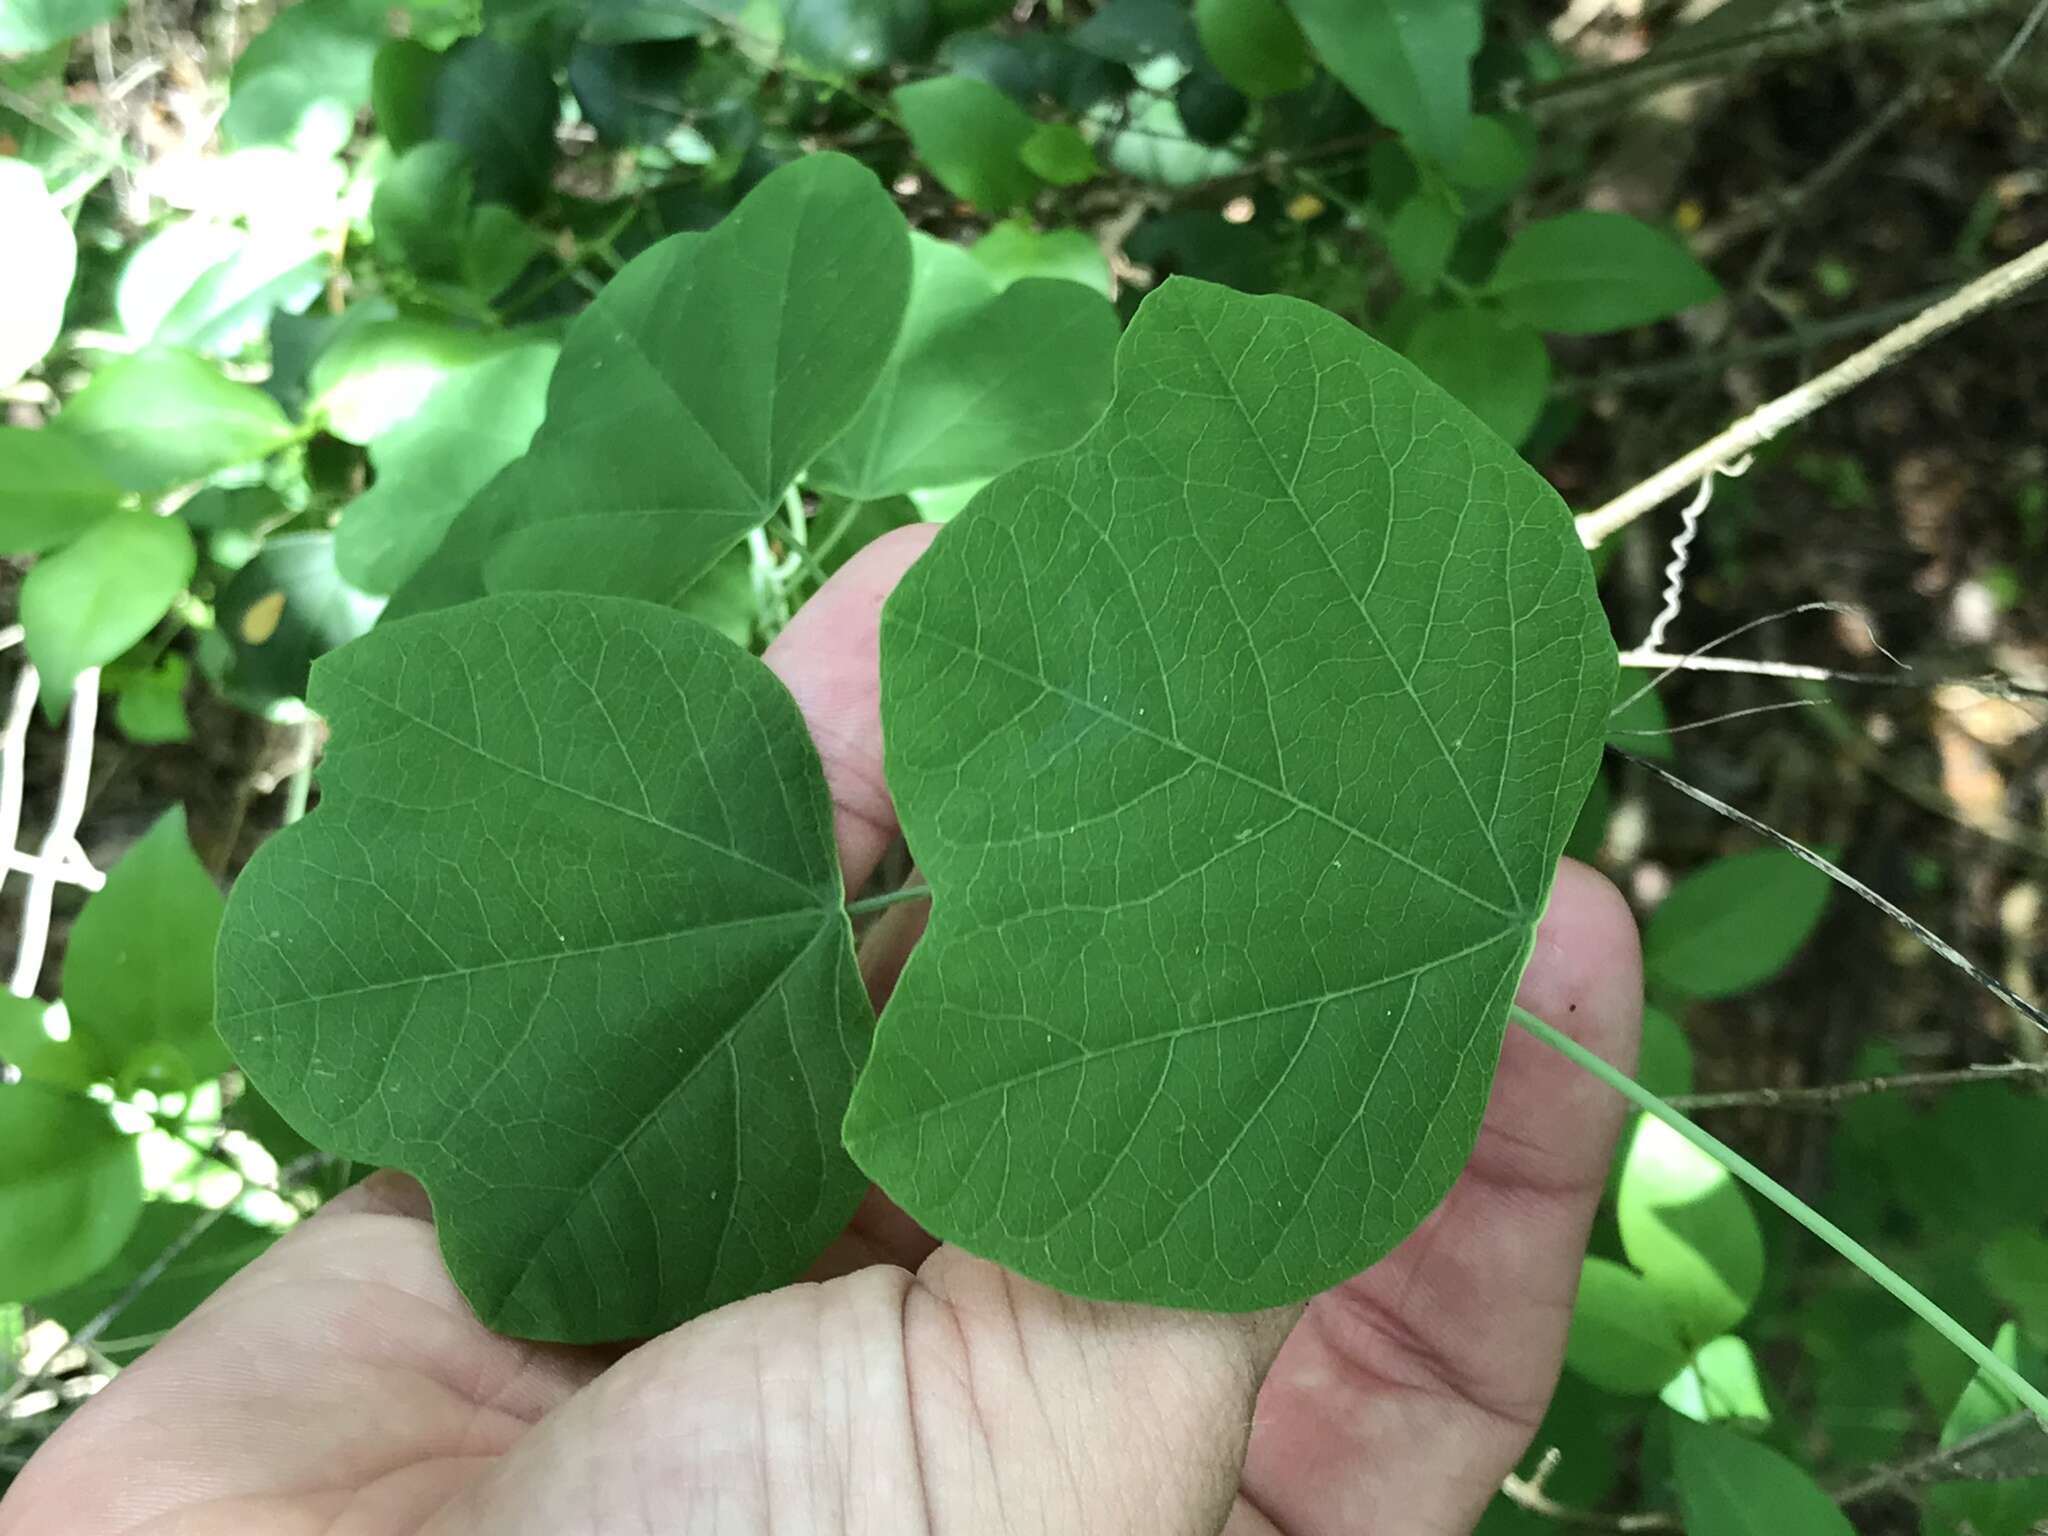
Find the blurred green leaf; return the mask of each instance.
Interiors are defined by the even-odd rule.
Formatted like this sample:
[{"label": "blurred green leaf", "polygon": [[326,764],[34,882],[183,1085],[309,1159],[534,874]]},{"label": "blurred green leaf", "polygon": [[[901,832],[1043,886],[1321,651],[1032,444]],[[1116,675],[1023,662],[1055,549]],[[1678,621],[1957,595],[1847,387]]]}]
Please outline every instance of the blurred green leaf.
[{"label": "blurred green leaf", "polygon": [[1623,1249],[1684,1339],[1699,1344],[1733,1328],[1747,1314],[1761,1287],[1765,1265],[1761,1233],[1742,1187],[1726,1169],[1659,1120],[1639,1116],[1625,1159],[1616,1195],[1616,1212]]},{"label": "blurred green leaf", "polygon": [[1185,5],[1173,0],[1107,0],[1069,34],[1075,47],[1135,69],[1165,55],[1184,65],[1193,65],[1201,55],[1197,36]]},{"label": "blurred green leaf", "polygon": [[1173,90],[1173,101],[1182,125],[1191,139],[1206,146],[1226,146],[1245,125],[1250,115],[1250,100],[1210,67],[1205,64],[1188,72]]},{"label": "blurred green leaf", "polygon": [[164,1046],[178,1052],[189,1069],[189,1080],[170,1089],[178,1092],[233,1065],[214,1028],[213,948],[224,905],[220,891],[190,848],[183,807],[173,807],[111,868],[104,888],[90,896],[72,929],[64,961],[63,993],[76,1042],[108,1064],[112,1078],[120,1082],[143,1051]]},{"label": "blurred green leaf", "polygon": [[359,591],[344,580],[336,569],[333,533],[305,532],[273,537],[240,569],[216,602],[216,618],[235,655],[229,681],[236,690],[260,699],[304,697],[312,661],[368,631],[382,609],[383,599]]},{"label": "blurred green leaf", "polygon": [[1483,115],[1472,118],[1461,153],[1445,170],[1448,180],[1462,192],[1477,209],[1491,209],[1507,198],[1528,177],[1533,161],[1533,132],[1522,120]]},{"label": "blurred green leaf", "polygon": [[463,146],[470,154],[477,202],[502,203],[526,212],[539,204],[549,188],[555,160],[555,131],[560,112],[560,99],[546,58],[487,36],[462,39],[446,52],[434,80],[428,107],[432,138]]},{"label": "blurred green leaf", "polygon": [[736,22],[746,7],[737,0],[591,0],[581,34],[583,41],[603,45],[618,45],[653,40],[673,40],[693,38],[721,23]]},{"label": "blurred green leaf", "polygon": [[115,301],[122,328],[138,342],[184,347],[215,356],[234,356],[262,337],[275,311],[300,311],[321,291],[332,262],[322,238],[307,230],[281,230],[255,234],[199,219],[176,223],[137,249],[124,268]]},{"label": "blurred green leaf", "polygon": [[957,198],[997,214],[1029,200],[1039,188],[1038,178],[1023,164],[1022,151],[1038,129],[1032,118],[999,90],[967,75],[950,75],[914,82],[896,89],[891,95],[916,154],[943,186]]},{"label": "blurred green leaf", "polygon": [[1097,294],[1073,283],[1037,278],[1002,288],[964,249],[913,233],[912,282],[901,330],[872,396],[847,429],[818,457],[807,477],[816,486],[865,501],[992,476],[1029,458],[1068,446],[1092,426],[1108,403],[1119,326],[1113,308]]},{"label": "blurred green leaf", "polygon": [[1638,1273],[1609,1259],[1588,1256],[1583,1262],[1579,1288],[1568,1333],[1566,1362],[1576,1374],[1602,1390],[1629,1396],[1648,1396],[1656,1393],[1688,1363],[1689,1350],[1664,1310],[1660,1297]]},{"label": "blurred green leaf", "polygon": [[1509,313],[1541,331],[1568,334],[1596,334],[1650,323],[1719,297],[1721,289],[1713,277],[1672,234],[1622,214],[1585,209],[1528,224],[1510,239],[1487,288]]},{"label": "blurred green leaf", "polygon": [[1511,446],[1521,443],[1541,413],[1549,385],[1551,360],[1539,334],[1494,312],[1466,305],[1446,305],[1433,308],[1418,320],[1402,350],[1405,355]]},{"label": "blurred green leaf", "polygon": [[1694,1089],[1694,1059],[1689,1039],[1676,1019],[1660,1008],[1647,1005],[1644,1010],[1642,1042],[1636,1078],[1640,1085],[1665,1098],[1691,1093]]},{"label": "blurred green leaf", "polygon": [[339,337],[320,354],[311,371],[309,413],[321,416],[326,430],[352,443],[369,444],[422,411],[430,396],[458,373],[486,360],[533,344],[533,337],[516,333],[470,330],[426,321],[402,319],[368,322]]},{"label": "blurred green leaf", "polygon": [[443,139],[430,139],[402,153],[378,183],[370,208],[375,237],[374,248],[379,260],[425,279],[455,279],[461,276],[466,233],[473,206],[476,176],[466,147]]},{"label": "blurred green leaf", "polygon": [[385,8],[378,0],[301,0],[280,10],[236,60],[230,82],[228,105],[220,125],[222,136],[236,146],[283,144],[312,154],[338,154],[353,134],[355,116],[369,102],[373,62],[386,31]]},{"label": "blurred green leaf", "polygon": [[1672,1420],[1676,1482],[1686,1536],[1855,1536],[1854,1528],[1836,1505],[1806,1472],[1777,1452],[1733,1430],[1680,1417]]},{"label": "blurred green leaf", "polygon": [[1632,754],[1652,761],[1669,762],[1675,760],[1676,752],[1664,703],[1654,684],[1658,681],[1656,673],[1634,668],[1623,668],[1618,681],[1615,707],[1609,716],[1608,735],[1610,743]]},{"label": "blurred green leaf", "polygon": [[442,56],[411,37],[384,42],[375,55],[371,80],[371,109],[376,127],[383,134],[394,153],[401,155],[432,137],[432,94]]},{"label": "blurred green leaf", "polygon": [[422,400],[414,414],[389,426],[370,442],[370,456],[377,473],[373,485],[346,508],[335,536],[335,560],[342,577],[366,593],[389,594],[403,584],[429,558],[464,505],[503,467],[524,452],[545,414],[547,384],[559,351],[553,345],[534,342],[456,370]]},{"label": "blurred green leaf", "polygon": [[1455,162],[1463,147],[1471,114],[1470,66],[1481,42],[1482,22],[1479,0],[1313,0],[1290,0],[1291,7],[1320,60],[1375,117],[1411,141],[1423,153],[1444,166]]},{"label": "blurred green leaf", "polygon": [[5,230],[7,295],[0,305],[0,389],[13,385],[49,352],[59,336],[76,267],[77,251],[72,228],[35,168],[18,159],[0,158],[0,230]]},{"label": "blurred green leaf", "polygon": [[[74,1039],[57,1040],[49,1032],[44,1022],[50,1006],[38,997],[21,998],[0,992],[0,1063],[21,1077],[63,1089],[82,1091],[106,1075],[100,1062]],[[0,1080],[9,1075],[0,1071]]]},{"label": "blurred green leaf", "polygon": [[113,1260],[134,1229],[142,1208],[141,1170],[134,1139],[115,1127],[104,1105],[76,1093],[34,1081],[0,1085],[0,1298],[26,1302],[84,1281]]},{"label": "blurred green leaf", "polygon": [[2015,1315],[2031,1341],[2038,1346],[2048,1345],[2048,1237],[2034,1229],[2012,1228],[1999,1234],[1984,1251],[1979,1261],[1979,1271],[1992,1293]]},{"label": "blurred green leaf", "polygon": [[1301,88],[1313,77],[1313,61],[1300,26],[1280,0],[1196,0],[1194,19],[1203,50],[1221,74],[1249,98],[1261,99]]},{"label": "blurred green leaf", "polygon": [[[2048,1517],[2048,1477],[1986,1481],[1958,1481],[1934,1484],[1928,1491],[1924,1536],[2026,1536]],[[1939,1442],[1943,1448],[1953,1446],[2022,1411],[2020,1403],[2007,1388],[1980,1370],[1964,1390],[1944,1424]],[[1992,1347],[1998,1358],[2039,1384],[2044,1378],[2040,1358],[2022,1345],[2017,1327],[2009,1322],[2000,1329]]]},{"label": "blurred green leaf", "polygon": [[1120,105],[1107,102],[1090,112],[1100,134],[1096,141],[1097,153],[1116,169],[1139,180],[1169,188],[1182,188],[1244,170],[1246,160],[1234,151],[1201,143],[1190,134],[1173,99],[1142,88]]},{"label": "blurred green leaf", "polygon": [[1071,124],[1056,122],[1039,124],[1023,142],[1018,151],[1018,157],[1027,170],[1055,187],[1080,185],[1100,175],[1102,169],[1089,142]]},{"label": "blurred green leaf", "polygon": [[929,0],[780,0],[784,23],[784,48],[804,63],[831,76],[863,74],[909,58],[922,50],[930,23]]},{"label": "blurred green leaf", "polygon": [[606,143],[633,146],[666,146],[690,113],[684,91],[700,51],[690,42],[659,42],[604,46],[586,42],[577,46],[568,63],[568,81],[585,120]]},{"label": "blurred green leaf", "polygon": [[292,428],[275,402],[257,388],[228,380],[219,370],[189,351],[158,347],[115,360],[102,368],[56,417],[53,427],[84,447],[107,474],[131,490],[153,494],[200,479],[219,470],[265,458],[292,437]]},{"label": "blurred green leaf", "polygon": [[1833,883],[1825,873],[1786,851],[1772,847],[1718,859],[1684,877],[1650,916],[1644,931],[1644,971],[1651,984],[1692,998],[1728,997],[1765,982],[1782,970],[1811,936],[1827,906]]},{"label": "blurred green leaf", "polygon": [[[225,1282],[270,1247],[278,1235],[230,1213],[212,1214],[198,1206],[154,1201],[145,1207],[128,1241],[108,1265],[86,1281],[39,1300],[36,1311],[74,1332],[120,1301],[151,1267],[181,1242],[187,1245],[121,1309],[102,1338],[101,1350],[118,1365],[130,1364],[154,1340],[174,1327]],[[201,1221],[209,1224],[193,1238],[190,1234]]]},{"label": "blurred green leaf", "polygon": [[145,745],[188,741],[193,736],[183,697],[190,671],[189,664],[181,654],[164,655],[151,668],[105,674],[102,683],[115,693],[115,725],[130,740]]},{"label": "blurred green leaf", "polygon": [[1660,1398],[1665,1405],[1681,1415],[1699,1422],[1734,1420],[1750,1426],[1768,1426],[1773,1420],[1755,1359],[1747,1343],[1735,1335],[1723,1335],[1702,1345],[1685,1367],[1661,1389]]},{"label": "blurred green leaf", "polygon": [[0,426],[0,554],[40,553],[69,541],[120,506],[129,493],[100,472],[87,449],[71,436],[46,429]]},{"label": "blurred green leaf", "polygon": [[192,578],[196,556],[189,533],[179,520],[133,509],[109,513],[67,546],[39,560],[21,583],[20,617],[30,658],[42,673],[42,700],[53,717],[62,713],[78,672],[112,661],[151,631]]},{"label": "blurred green leaf", "polygon": [[1083,231],[1072,229],[1036,230],[1022,219],[1001,220],[967,250],[1005,288],[1028,277],[1058,278],[1082,284],[1109,298],[1113,287],[1108,263],[1098,243]]},{"label": "blurred green leaf", "polygon": [[0,9],[0,54],[29,53],[51,48],[121,15],[125,0],[8,0]]}]

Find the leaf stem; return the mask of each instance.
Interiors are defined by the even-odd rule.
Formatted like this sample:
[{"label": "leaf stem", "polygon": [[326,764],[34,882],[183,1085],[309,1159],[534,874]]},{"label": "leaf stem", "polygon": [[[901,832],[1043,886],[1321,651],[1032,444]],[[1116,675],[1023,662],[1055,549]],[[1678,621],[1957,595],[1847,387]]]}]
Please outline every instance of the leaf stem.
[{"label": "leaf stem", "polygon": [[2048,1424],[2048,1398],[1960,1324],[1867,1249],[1757,1167],[1572,1038],[1518,1006],[1511,1007],[1511,1016],[1520,1027],[1608,1085],[1650,1116],[1655,1117],[1826,1243],[1973,1361],[2037,1418]]},{"label": "leaf stem", "polygon": [[930,885],[920,884],[905,887],[849,902],[846,908],[849,915],[858,916],[886,909],[901,903],[919,900],[929,900],[931,893]]}]

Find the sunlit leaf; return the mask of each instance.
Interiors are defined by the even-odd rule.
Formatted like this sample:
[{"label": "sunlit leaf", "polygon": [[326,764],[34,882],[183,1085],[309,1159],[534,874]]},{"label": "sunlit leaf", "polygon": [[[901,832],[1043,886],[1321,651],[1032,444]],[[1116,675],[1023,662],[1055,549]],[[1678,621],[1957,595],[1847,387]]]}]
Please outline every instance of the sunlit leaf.
[{"label": "sunlit leaf", "polygon": [[1668,1408],[1698,1422],[1734,1420],[1754,1426],[1768,1425],[1773,1419],[1754,1355],[1742,1338],[1725,1334],[1702,1345],[1682,1371],[1664,1386],[1659,1396]]},{"label": "sunlit leaf", "polygon": [[593,1340],[657,1333],[695,1312],[793,1280],[851,1214],[862,1182],[838,1146],[837,1126],[872,1020],[854,963],[821,766],[792,700],[758,662],[699,624],[646,603],[561,594],[516,594],[384,626],[316,667],[311,703],[334,727],[318,809],[265,846],[235,885],[220,947],[221,1029],[256,1085],[316,1145],[418,1174],[434,1197],[449,1267],[486,1323],[525,1336]]},{"label": "sunlit leaf", "polygon": [[20,614],[28,653],[42,674],[42,698],[53,714],[60,713],[77,673],[112,661],[150,632],[190,581],[197,560],[190,536],[180,521],[133,509],[109,514],[64,548],[38,561],[21,583]]},{"label": "sunlit leaf", "polygon": [[1805,1471],[1779,1453],[1737,1431],[1680,1417],[1672,1420],[1676,1483],[1686,1536],[1855,1536],[1854,1528],[1843,1513]]},{"label": "sunlit leaf", "polygon": [[1113,286],[1108,264],[1099,244],[1083,231],[1070,229],[1036,230],[1019,219],[1001,221],[967,249],[1003,288],[1029,277],[1061,278],[1088,286],[1106,297],[1112,296]]},{"label": "sunlit leaf", "polygon": [[237,146],[278,144],[317,154],[337,154],[352,135],[355,116],[369,101],[372,65],[386,28],[386,7],[377,0],[300,0],[277,11],[270,23],[252,39],[235,63],[220,132]]},{"label": "sunlit leaf", "polygon": [[1661,1121],[1643,1116],[1638,1122],[1626,1156],[1616,1197],[1616,1212],[1625,1254],[1663,1304],[1664,1310],[1686,1339],[1699,1344],[1734,1327],[1747,1313],[1761,1286],[1764,1264],[1761,1232],[1741,1185],[1721,1165]]},{"label": "sunlit leaf", "polygon": [[1586,560],[1556,494],[1407,364],[1322,309],[1178,280],[1149,295],[1117,353],[1117,394],[1104,421],[1072,451],[1032,461],[983,490],[891,597],[882,626],[886,766],[912,851],[935,891],[931,927],[895,994],[846,1124],[848,1145],[885,1190],[932,1232],[1072,1292],[1212,1308],[1267,1306],[1315,1292],[1384,1254],[1443,1196],[1470,1150],[1499,1049],[1506,1009],[1597,754],[1615,663]]},{"label": "sunlit leaf", "polygon": [[40,553],[69,541],[120,506],[128,493],[99,470],[90,451],[72,436],[44,429],[0,426],[0,554]]},{"label": "sunlit leaf", "polygon": [[0,389],[13,385],[51,349],[60,333],[77,261],[76,242],[70,225],[34,167],[17,159],[0,158],[0,229],[7,231],[0,252],[0,274],[4,274],[7,298],[0,305]]},{"label": "sunlit leaf", "polygon": [[173,654],[164,656],[148,669],[127,670],[117,677],[110,673],[102,682],[111,686],[116,696],[115,721],[120,731],[131,741],[148,745],[191,740],[191,727],[184,703],[184,692],[191,668],[183,655]]},{"label": "sunlit leaf", "polygon": [[1531,223],[1512,237],[1487,287],[1509,313],[1541,331],[1572,334],[1601,333],[1649,323],[1720,296],[1720,286],[1681,243],[1670,234],[1622,214],[1586,209]]},{"label": "sunlit leaf", "polygon": [[1635,1271],[1605,1258],[1589,1257],[1583,1261],[1580,1284],[1568,1335],[1566,1362],[1576,1374],[1604,1390],[1628,1396],[1647,1396],[1659,1392],[1687,1363],[1690,1352],[1654,1289]]},{"label": "sunlit leaf", "polygon": [[[1929,1488],[1925,1536],[2028,1536],[2048,1514],[2048,1477],[1942,1482]],[[1942,1427],[1940,1446],[1952,1447],[2024,1410],[2010,1391],[1981,1370],[1965,1388]],[[2044,1378],[2038,1354],[2022,1346],[2017,1326],[2007,1322],[2000,1330],[1992,1346],[1999,1359],[2039,1384]]]},{"label": "sunlit leaf", "polygon": [[124,7],[124,0],[10,0],[0,11],[0,54],[29,53],[52,47],[119,16]]},{"label": "sunlit leaf", "polygon": [[157,492],[203,478],[217,470],[266,458],[291,436],[292,428],[273,399],[254,387],[227,379],[217,368],[188,351],[160,347],[121,358],[101,368],[56,417],[53,427],[78,441],[106,474],[133,491]]},{"label": "sunlit leaf", "polygon": [[1651,983],[1691,997],[1714,998],[1736,994],[1767,981],[1788,965],[1818,925],[1834,887],[1826,873],[1785,850],[1771,848],[1720,858],[1683,878],[1651,915],[1644,932],[1644,969]]},{"label": "sunlit leaf", "polygon": [[25,1302],[83,1281],[112,1261],[134,1228],[142,1208],[141,1172],[134,1139],[115,1128],[104,1105],[73,1091],[36,1081],[0,1082],[0,1298]]}]

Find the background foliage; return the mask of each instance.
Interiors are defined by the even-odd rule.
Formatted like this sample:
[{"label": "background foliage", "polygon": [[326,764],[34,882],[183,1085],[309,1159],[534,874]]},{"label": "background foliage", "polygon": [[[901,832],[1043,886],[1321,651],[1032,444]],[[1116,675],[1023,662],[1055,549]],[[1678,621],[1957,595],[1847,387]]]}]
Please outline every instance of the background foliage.
[{"label": "background foliage", "polygon": [[[1405,354],[1584,507],[1945,287],[2048,233],[2041,54],[2028,5],[1524,4],[1517,0],[1116,0],[1000,6],[980,0],[303,0],[285,7],[0,0],[0,552],[38,694],[16,690],[0,819],[63,869],[46,955],[29,871],[0,887],[25,972],[0,1011],[0,1480],[81,1399],[356,1169],[310,1147],[235,1072],[212,1022],[220,890],[269,831],[305,810],[325,725],[305,705],[313,659],[407,613],[496,586],[567,584],[658,598],[757,650],[838,562],[889,526],[952,515],[991,473],[1075,440],[1107,403],[1116,326],[1169,274],[1310,299]],[[2048,1343],[2048,1201],[2039,1182],[2038,1040],[1785,853],[1764,849],[1611,759],[1575,838],[1640,904],[1652,1003],[1642,1080],[1665,1095],[1735,1092],[1714,1127],[1873,1245],[2025,1372]],[[1996,1429],[2013,1405],[1936,1339],[1663,1127],[1644,1121],[1623,1142],[1574,1319],[1568,1372],[1524,1473],[1485,1529],[1547,1528],[1540,1506],[1678,1512],[1689,1530],[2022,1532],[2048,1513],[2048,1459],[1993,1447],[1965,1482],[1924,1453]],[[1817,598],[1840,609],[1775,621],[1733,648],[1857,673],[1886,667],[1871,633],[1929,677],[2048,677],[2036,581],[2048,528],[2040,310],[2018,308],[1784,441],[1715,492],[1672,649]],[[1868,690],[1756,676],[1627,674],[1611,735],[1816,845],[2036,996],[2047,762],[2038,699],[1959,684]],[[732,267],[737,205],[777,168],[826,149],[870,167],[826,224],[790,223],[782,294],[805,318],[787,337],[766,331]],[[682,312],[717,319],[724,372],[649,369],[635,418],[586,409],[615,341]],[[1603,598],[1625,644],[1659,608],[1673,512],[1599,552]],[[706,504],[675,505],[660,449],[693,434],[764,447]],[[650,566],[590,535],[629,491],[697,554]],[[1784,1105],[1771,1092],[2015,1060],[2003,1078]],[[859,243],[860,217],[913,226],[907,263]],[[834,359],[776,360],[813,337]],[[794,404],[740,421],[733,401]]]}]

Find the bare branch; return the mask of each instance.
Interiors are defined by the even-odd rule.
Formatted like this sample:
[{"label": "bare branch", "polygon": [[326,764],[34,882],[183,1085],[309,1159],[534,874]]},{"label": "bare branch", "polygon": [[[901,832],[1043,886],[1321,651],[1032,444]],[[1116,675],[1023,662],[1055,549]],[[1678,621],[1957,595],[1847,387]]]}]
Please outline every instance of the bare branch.
[{"label": "bare branch", "polygon": [[2000,1080],[2048,1080],[2048,1061],[1976,1065],[1959,1069],[1891,1074],[1833,1084],[1786,1088],[1762,1087],[1724,1092],[1668,1096],[1666,1101],[1674,1108],[1691,1111],[1749,1108],[1825,1111],[1847,1102],[1877,1094]]}]

